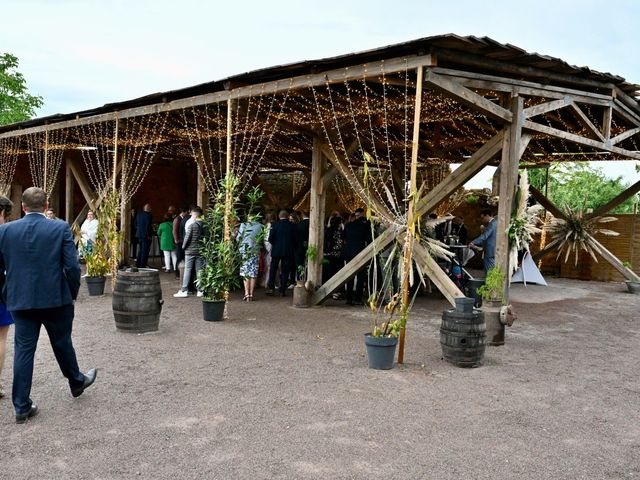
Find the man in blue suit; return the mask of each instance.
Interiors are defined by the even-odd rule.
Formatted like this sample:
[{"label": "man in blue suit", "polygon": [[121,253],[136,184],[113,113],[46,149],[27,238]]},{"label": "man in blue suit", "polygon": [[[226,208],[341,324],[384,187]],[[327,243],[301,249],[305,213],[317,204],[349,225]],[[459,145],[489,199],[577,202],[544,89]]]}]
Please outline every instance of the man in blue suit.
[{"label": "man in blue suit", "polygon": [[84,374],[79,369],[71,337],[75,301],[80,287],[80,269],[71,231],[67,223],[57,220],[48,220],[43,212],[48,206],[45,192],[36,186],[23,191],[22,206],[26,215],[21,219],[0,226],[0,284],[6,307],[11,313],[15,322],[14,372],[12,398],[16,414],[16,423],[24,423],[38,413],[38,408],[30,397],[35,353],[41,326],[45,327],[57,361],[63,374],[68,380],[72,395],[77,398],[95,381],[96,373],[95,368]]},{"label": "man in blue suit", "polygon": [[148,259],[150,251],[152,234],[153,233],[151,207],[149,204],[145,204],[142,212],[137,213],[135,220],[135,226],[136,230],[135,235],[138,242],[138,255],[136,259],[136,267],[140,268],[144,268],[148,266]]},{"label": "man in blue suit", "polygon": [[490,210],[486,209],[481,211],[480,215],[480,219],[484,227],[484,231],[467,246],[470,248],[482,247],[484,255],[484,267],[485,277],[489,270],[495,266],[496,236],[497,222],[492,215]]}]

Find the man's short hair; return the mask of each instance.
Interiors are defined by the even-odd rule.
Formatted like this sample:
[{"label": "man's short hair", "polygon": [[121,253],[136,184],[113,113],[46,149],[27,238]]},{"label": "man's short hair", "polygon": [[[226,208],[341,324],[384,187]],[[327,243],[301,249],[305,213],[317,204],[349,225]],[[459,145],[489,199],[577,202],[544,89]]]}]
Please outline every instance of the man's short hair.
[{"label": "man's short hair", "polygon": [[480,216],[492,216],[492,211],[489,209],[484,209],[480,211]]},{"label": "man's short hair", "polygon": [[27,210],[32,211],[44,212],[44,207],[47,201],[47,197],[46,193],[43,189],[36,187],[30,187],[23,192],[22,199],[22,203]]},{"label": "man's short hair", "polygon": [[203,212],[202,208],[198,206],[194,206],[191,210],[192,213],[196,213],[198,215],[202,215],[203,213]]},{"label": "man's short hair", "polygon": [[181,206],[180,209],[181,212],[184,213],[188,213],[189,211],[189,207],[187,206]]},{"label": "man's short hair", "polygon": [[279,219],[287,219],[289,216],[289,214],[287,210],[281,210],[278,215]]},{"label": "man's short hair", "polygon": [[0,196],[0,212],[4,212],[5,216],[6,217],[10,216],[12,211],[13,204],[9,198],[2,196]]}]

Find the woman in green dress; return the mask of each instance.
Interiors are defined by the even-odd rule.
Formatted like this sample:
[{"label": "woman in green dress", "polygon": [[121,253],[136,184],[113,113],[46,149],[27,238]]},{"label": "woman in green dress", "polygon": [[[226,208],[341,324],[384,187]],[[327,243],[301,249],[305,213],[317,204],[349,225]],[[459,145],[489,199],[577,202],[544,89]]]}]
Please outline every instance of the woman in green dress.
[{"label": "woman in green dress", "polygon": [[163,270],[166,272],[171,272],[177,269],[177,254],[173,234],[173,223],[171,218],[169,215],[165,215],[164,220],[158,227],[157,232],[159,239],[160,249],[163,250],[165,266]]}]

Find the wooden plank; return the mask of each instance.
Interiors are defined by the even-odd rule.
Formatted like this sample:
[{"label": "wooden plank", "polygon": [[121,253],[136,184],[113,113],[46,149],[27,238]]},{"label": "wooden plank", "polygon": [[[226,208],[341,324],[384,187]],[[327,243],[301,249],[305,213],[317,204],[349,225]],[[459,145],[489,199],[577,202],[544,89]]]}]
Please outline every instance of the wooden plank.
[{"label": "wooden plank", "polygon": [[531,185],[528,187],[533,198],[549,212],[555,216],[566,220],[566,215],[541,192],[537,189]]},{"label": "wooden plank", "polygon": [[[424,68],[420,67],[417,71],[416,90],[415,97],[412,142],[409,185],[409,195],[410,195],[406,218],[407,226],[405,234],[405,240],[403,244],[403,275],[401,288],[402,294],[402,312],[405,319],[409,309],[410,297],[410,274],[412,267],[412,253],[416,235],[416,220],[420,216],[416,216],[417,196],[418,192],[417,187],[417,169],[421,120],[422,93]],[[404,353],[405,335],[406,330],[404,326],[400,329],[399,342],[398,363],[403,364]]]},{"label": "wooden plank", "polygon": [[200,106],[214,103],[225,102],[230,99],[237,99],[246,98],[258,95],[269,95],[294,90],[321,86],[380,75],[413,70],[421,66],[427,66],[435,64],[435,58],[428,54],[416,56],[406,56],[331,70],[320,73],[299,76],[221,91],[205,94],[177,100],[121,110],[116,112],[97,115],[11,131],[0,134],[0,138],[5,138],[94,123],[115,120],[117,114],[122,119]]},{"label": "wooden plank", "polygon": [[74,177],[69,164],[69,160],[68,156],[65,160],[65,219],[68,223],[72,223],[73,210],[74,192]]},{"label": "wooden plank", "polygon": [[355,257],[317,290],[312,297],[312,304],[316,305],[322,303],[337,289],[356,274],[359,270],[367,265],[373,256],[381,252],[390,244],[394,241],[396,234],[394,230],[389,228],[376,238]]},{"label": "wooden plank", "polygon": [[445,297],[451,305],[455,307],[455,298],[461,298],[465,296],[463,292],[458,288],[433,258],[422,244],[417,241],[414,245],[414,254],[415,258],[423,272],[428,276],[431,281]]},{"label": "wooden plank", "polygon": [[635,127],[640,126],[640,116],[635,115],[626,108],[619,102],[614,100],[613,109],[617,114]]},{"label": "wooden plank", "polygon": [[623,91],[617,86],[614,86],[613,92],[616,98],[621,102],[628,107],[633,111],[640,112],[640,105],[637,100],[633,98]]},{"label": "wooden plank", "polygon": [[446,94],[453,97],[460,102],[482,112],[486,115],[499,121],[506,122],[512,122],[512,117],[511,112],[458,83],[446,77],[438,75],[427,69],[425,77],[425,82],[429,85]]},{"label": "wooden plank", "polygon": [[606,89],[612,89],[614,85],[610,82],[587,79],[574,74],[565,74],[551,71],[547,69],[541,69],[531,66],[523,66],[511,63],[488,59],[484,57],[438,48],[433,48],[432,52],[438,58],[445,61],[450,61],[474,67],[484,68],[507,74],[538,78],[548,81],[554,81],[582,87],[592,87]]},{"label": "wooden plank", "polygon": [[592,103],[596,105],[603,105],[611,103],[612,96],[563,87],[516,79],[446,68],[438,67],[431,67],[430,70],[438,74],[461,78],[463,84],[472,88],[477,88],[487,90],[491,90],[522,94],[522,95],[561,99],[568,95],[574,97],[574,101],[579,101],[582,103]]},{"label": "wooden plank", "polygon": [[75,163],[72,159],[69,159],[68,165],[75,179],[79,186],[87,204],[91,210],[96,208],[95,203],[97,196],[89,184],[89,183],[81,169]]},{"label": "wooden plank", "polygon": [[600,256],[608,262],[612,266],[622,275],[628,280],[638,282],[640,282],[640,277],[636,274],[630,269],[624,266],[622,262],[599,242],[594,238],[592,236],[592,242],[598,247]]},{"label": "wooden plank", "polygon": [[326,169],[326,160],[322,152],[322,140],[317,136],[313,138],[312,157],[311,183],[310,204],[309,229],[309,235],[308,244],[310,248],[314,248],[317,253],[315,260],[308,259],[308,265],[307,280],[312,282],[313,286],[319,286],[322,282],[322,269],[324,234],[324,224],[326,196],[323,179]]},{"label": "wooden plank", "polygon": [[590,139],[554,128],[539,124],[528,120],[524,120],[523,128],[554,137],[560,138],[571,142],[592,147],[596,149],[618,154],[624,157],[636,160],[640,160],[640,153],[633,152],[628,150],[612,146],[605,143]]},{"label": "wooden plank", "polygon": [[609,212],[613,209],[633,196],[640,191],[640,180],[619,194],[606,204],[596,209],[590,214],[587,215],[587,218],[594,218],[605,214]]},{"label": "wooden plank", "polygon": [[638,128],[633,128],[622,133],[618,135],[610,140],[611,145],[615,145],[639,133],[640,133],[640,127],[636,127]]},{"label": "wooden plank", "polygon": [[523,110],[523,114],[525,118],[529,118],[537,116],[548,112],[557,110],[565,107],[569,105],[573,105],[573,97],[566,96],[561,99],[543,103],[535,106],[529,107]]},{"label": "wooden plank", "polygon": [[514,204],[521,148],[523,98],[519,96],[511,97],[511,110],[514,120],[505,131],[502,152],[499,194],[499,200],[497,219],[495,265],[500,268],[505,275],[504,296],[506,302],[509,296],[510,270],[509,239],[507,233],[507,229],[510,223]]},{"label": "wooden plank", "polygon": [[598,128],[597,128],[579,106],[574,103],[571,106],[573,110],[577,115],[579,120],[585,125],[596,138],[605,143],[605,138]]},{"label": "wooden plank", "polygon": [[613,109],[612,104],[604,108],[603,119],[603,136],[606,141],[610,139],[612,122],[612,113]]},{"label": "wooden plank", "polygon": [[421,199],[417,208],[418,215],[424,215],[434,210],[438,205],[444,201],[456,190],[462,186],[473,177],[493,159],[496,153],[500,151],[504,135],[504,131],[500,131],[475,152],[470,158],[466,160],[455,170],[448,175],[441,183],[436,186]]}]

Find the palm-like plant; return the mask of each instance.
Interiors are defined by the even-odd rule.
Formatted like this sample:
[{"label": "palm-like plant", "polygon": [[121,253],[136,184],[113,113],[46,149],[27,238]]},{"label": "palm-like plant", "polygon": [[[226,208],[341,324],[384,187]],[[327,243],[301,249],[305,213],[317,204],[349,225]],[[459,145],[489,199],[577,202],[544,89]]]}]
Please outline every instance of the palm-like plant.
[{"label": "palm-like plant", "polygon": [[564,253],[564,262],[568,262],[569,256],[573,253],[575,256],[575,265],[577,265],[580,250],[583,250],[589,253],[592,258],[597,262],[596,253],[602,254],[600,245],[594,237],[597,233],[607,236],[618,236],[619,233],[609,229],[600,226],[614,221],[618,221],[616,217],[606,216],[589,217],[585,216],[585,207],[574,209],[566,205],[563,208],[566,219],[554,217],[545,227],[546,231],[552,238],[545,248],[549,249],[555,246],[558,250],[557,259]]}]

